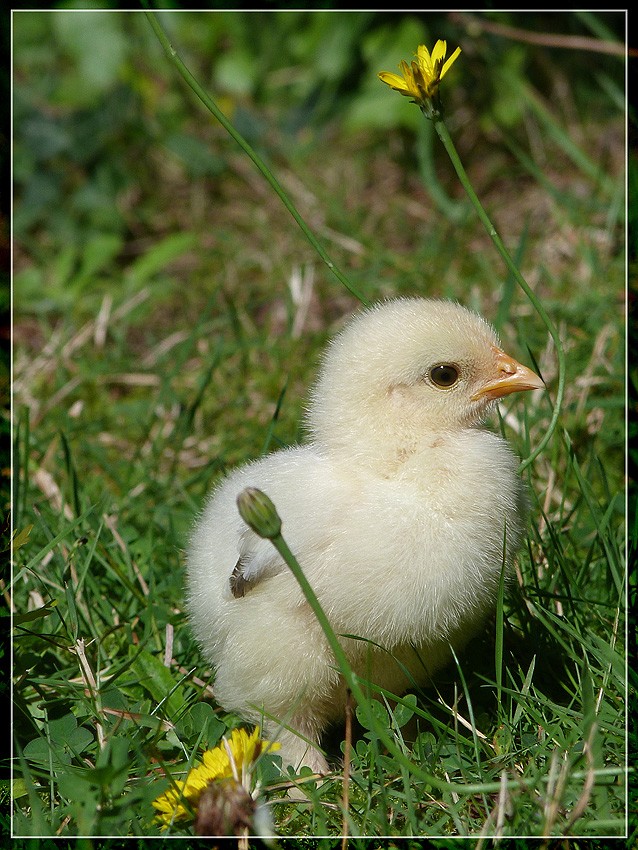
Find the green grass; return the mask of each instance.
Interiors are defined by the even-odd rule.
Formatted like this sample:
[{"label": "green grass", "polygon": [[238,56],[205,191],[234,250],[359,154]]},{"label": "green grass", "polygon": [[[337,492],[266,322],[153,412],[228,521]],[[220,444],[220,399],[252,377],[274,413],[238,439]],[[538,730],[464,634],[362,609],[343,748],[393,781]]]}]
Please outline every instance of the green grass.
[{"label": "green grass", "polygon": [[[83,161],[78,146],[38,163],[61,192],[57,214],[38,208],[27,168],[18,168],[14,338],[13,659],[14,730],[13,831],[16,836],[157,836],[151,803],[189,763],[239,721],[215,705],[214,681],[190,634],[183,606],[183,551],[194,516],[223,470],[304,437],[299,423],[320,350],[357,302],[322,265],[260,176],[180,89],[144,26],[125,31],[140,48],[129,74],[140,101],[127,113],[116,85],[90,108],[72,102],[73,63],[64,64],[64,37],[42,49],[42,19],[30,17],[31,34],[19,29],[18,93],[44,124],[53,120],[42,105],[54,100],[72,135],[105,111],[117,118],[124,150],[107,137],[94,163]],[[368,688],[369,712],[356,711],[346,820],[351,836],[470,836],[482,847],[494,836],[623,836],[626,826],[626,753],[623,242],[622,116],[609,93],[618,69],[609,59],[594,70],[572,55],[548,69],[544,49],[519,46],[531,71],[514,107],[461,75],[449,92],[450,125],[473,183],[526,277],[560,330],[567,357],[566,399],[559,427],[546,451],[525,472],[532,501],[530,532],[518,559],[517,576],[482,634],[429,689],[400,697]],[[348,116],[366,114],[367,82],[362,82],[353,103],[326,83],[303,132],[290,131],[290,121],[313,108],[304,89],[289,114],[274,96],[276,78],[263,70],[263,86],[235,99],[235,118],[266,150],[283,184],[339,265],[370,301],[404,293],[456,298],[496,323],[507,350],[537,364],[553,395],[556,361],[545,329],[512,281],[469,210],[447,219],[421,181],[412,130],[348,125]],[[312,804],[292,803],[265,764],[266,794],[279,836],[341,836],[344,820],[341,769],[321,785],[305,778]],[[500,427],[522,458],[541,440],[551,416],[551,402],[515,398],[502,406]],[[410,774],[384,750],[367,718],[370,712],[384,723],[407,758],[447,786],[442,790]],[[205,59],[206,37],[187,15],[178,29],[196,69]],[[429,153],[445,195],[464,203],[439,145]],[[493,62],[515,74],[520,60],[507,43]],[[325,24],[300,33],[317,44],[341,31]],[[303,277],[311,297],[305,313],[290,280]],[[465,72],[484,68],[486,45],[480,39]],[[368,52],[392,24],[383,19],[365,37]],[[205,159],[175,157],[187,137]],[[55,69],[67,87],[54,92],[41,68]],[[17,163],[40,154],[26,135]],[[338,756],[344,731],[336,729],[331,750]],[[311,67],[297,59],[299,87]],[[438,16],[450,43],[455,37],[449,21]]]}]

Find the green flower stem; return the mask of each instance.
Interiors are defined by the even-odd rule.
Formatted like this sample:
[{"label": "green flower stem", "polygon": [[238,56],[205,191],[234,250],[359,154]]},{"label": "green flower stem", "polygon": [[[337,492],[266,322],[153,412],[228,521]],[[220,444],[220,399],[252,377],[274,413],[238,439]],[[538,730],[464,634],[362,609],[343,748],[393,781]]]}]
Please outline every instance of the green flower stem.
[{"label": "green flower stem", "polygon": [[431,121],[426,121],[419,124],[417,143],[417,159],[422,182],[428,193],[440,211],[452,222],[457,224],[462,221],[469,209],[465,200],[456,201],[449,197],[441,185],[437,176],[434,159],[434,147],[435,143],[433,127]]},{"label": "green flower stem", "polygon": [[236,129],[187,68],[170,42],[155,14],[146,10],[146,15],[167,56],[184,80],[211,113],[219,122],[251,160],[279,197],[313,247],[330,270],[345,287],[364,305],[368,304],[367,300],[354,286],[335,264],[306,223],[270,169],[256,152]]},{"label": "green flower stem", "polygon": [[433,110],[431,116],[423,109],[425,117],[431,117],[436,131],[450,158],[460,180],[481,221],[506,265],[544,323],[555,344],[558,364],[558,383],[552,416],[547,431],[535,449],[521,464],[520,470],[522,471],[533,462],[548,444],[556,428],[563,401],[565,381],[565,359],[564,350],[557,330],[545,310],[540,301],[524,279],[499,236],[474,190],[463,166],[447,128],[438,110]]}]

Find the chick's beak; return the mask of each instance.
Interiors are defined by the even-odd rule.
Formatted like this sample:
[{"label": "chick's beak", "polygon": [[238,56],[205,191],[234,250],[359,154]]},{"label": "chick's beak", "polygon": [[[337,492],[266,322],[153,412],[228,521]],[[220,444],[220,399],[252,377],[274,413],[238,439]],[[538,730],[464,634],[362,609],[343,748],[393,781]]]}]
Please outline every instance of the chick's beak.
[{"label": "chick's beak", "polygon": [[534,372],[511,357],[497,347],[492,347],[495,355],[495,362],[494,371],[490,371],[486,381],[472,396],[473,401],[484,399],[495,400],[515,392],[543,388],[545,383]]}]

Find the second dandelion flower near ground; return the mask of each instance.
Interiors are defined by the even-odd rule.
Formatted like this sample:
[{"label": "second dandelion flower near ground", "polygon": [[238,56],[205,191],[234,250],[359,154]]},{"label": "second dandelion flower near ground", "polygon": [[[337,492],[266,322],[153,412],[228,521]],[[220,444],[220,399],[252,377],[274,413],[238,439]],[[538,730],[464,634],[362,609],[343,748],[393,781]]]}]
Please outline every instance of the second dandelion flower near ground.
[{"label": "second dandelion flower near ground", "polygon": [[202,762],[191,769],[185,780],[175,780],[174,785],[155,800],[152,805],[157,809],[156,819],[164,830],[174,823],[196,819],[196,830],[199,834],[222,835],[238,834],[237,829],[249,828],[257,813],[256,799],[260,788],[253,768],[261,754],[267,751],[274,752],[280,748],[279,743],[271,743],[260,738],[260,730],[256,727],[250,735],[243,729],[234,729],[229,740],[224,738],[219,746],[202,754]]}]

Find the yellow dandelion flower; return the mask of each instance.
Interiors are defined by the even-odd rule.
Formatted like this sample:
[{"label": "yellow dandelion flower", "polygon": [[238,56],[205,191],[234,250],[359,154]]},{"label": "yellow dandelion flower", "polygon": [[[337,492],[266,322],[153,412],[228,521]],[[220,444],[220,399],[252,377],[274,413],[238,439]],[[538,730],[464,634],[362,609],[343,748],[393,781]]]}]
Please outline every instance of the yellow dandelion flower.
[{"label": "yellow dandelion flower", "polygon": [[451,56],[444,62],[448,46],[445,40],[437,40],[431,54],[425,45],[419,45],[415,59],[409,64],[403,59],[399,66],[402,72],[402,76],[388,72],[381,72],[377,75],[382,81],[401,94],[413,98],[415,103],[423,107],[428,105],[432,98],[437,95],[440,82],[461,52],[461,48],[457,47]]},{"label": "yellow dandelion flower", "polygon": [[243,729],[234,729],[231,733],[230,740],[224,738],[216,748],[204,752],[201,761],[190,770],[185,780],[176,780],[171,788],[158,797],[152,804],[158,811],[156,818],[165,829],[172,823],[189,819],[197,808],[203,792],[213,783],[230,779],[242,785],[249,794],[255,790],[252,786],[252,768],[261,753],[267,751],[276,751],[281,745],[260,739],[258,726],[250,735]]}]

